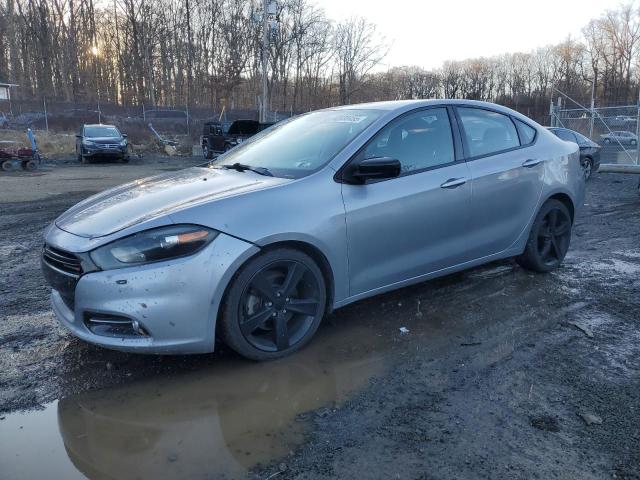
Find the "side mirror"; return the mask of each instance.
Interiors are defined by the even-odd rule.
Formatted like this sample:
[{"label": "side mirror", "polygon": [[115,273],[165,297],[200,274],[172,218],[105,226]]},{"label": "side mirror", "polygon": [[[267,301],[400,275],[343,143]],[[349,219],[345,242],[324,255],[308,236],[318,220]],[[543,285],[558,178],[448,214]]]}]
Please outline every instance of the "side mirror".
[{"label": "side mirror", "polygon": [[80,134],[76,134],[75,137],[78,138],[82,138],[82,135]]},{"label": "side mirror", "polygon": [[375,180],[393,178],[398,177],[401,172],[401,164],[399,160],[388,157],[375,157],[373,158],[365,159],[351,165],[345,173],[345,178],[349,183],[364,184],[369,180]]},{"label": "side mirror", "polygon": [[128,135],[126,134],[122,134],[120,135],[124,138],[128,138]]}]

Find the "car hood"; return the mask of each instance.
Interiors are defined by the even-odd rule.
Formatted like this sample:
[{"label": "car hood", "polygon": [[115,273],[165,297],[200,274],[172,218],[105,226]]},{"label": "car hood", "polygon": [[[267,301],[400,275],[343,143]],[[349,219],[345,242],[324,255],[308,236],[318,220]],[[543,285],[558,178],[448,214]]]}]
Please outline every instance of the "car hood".
[{"label": "car hood", "polygon": [[55,222],[57,227],[72,234],[90,238],[106,236],[137,224],[160,216],[167,215],[187,207],[266,188],[292,181],[282,178],[262,176],[250,171],[239,172],[232,170],[194,167],[189,169],[139,180],[108,190],[84,200],[61,215]]},{"label": "car hood", "polygon": [[85,139],[99,144],[107,144],[118,143],[122,141],[124,137],[85,137]]}]

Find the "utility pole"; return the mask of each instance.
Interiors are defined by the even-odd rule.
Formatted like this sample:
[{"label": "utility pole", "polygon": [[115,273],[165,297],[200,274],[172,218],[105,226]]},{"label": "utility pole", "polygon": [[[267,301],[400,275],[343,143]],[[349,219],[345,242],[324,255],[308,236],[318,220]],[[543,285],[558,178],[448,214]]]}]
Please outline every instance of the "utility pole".
[{"label": "utility pole", "polygon": [[43,104],[45,120],[45,127],[47,134],[49,131],[48,120],[48,116],[46,100],[46,96],[43,96]]},{"label": "utility pole", "polygon": [[593,137],[594,120],[595,110],[595,77],[592,81],[591,97],[590,114],[590,119],[589,138],[592,139]]},{"label": "utility pole", "polygon": [[267,70],[267,61],[269,38],[269,22],[268,5],[270,0],[263,0],[263,27],[262,50],[262,54],[261,58],[262,62],[262,93],[260,115],[260,123],[266,123],[267,119],[268,95]]},{"label": "utility pole", "polygon": [[99,51],[95,43],[91,49],[91,52],[93,56],[94,75],[94,79],[96,88],[97,98],[98,123],[101,123],[100,95],[100,85],[99,85],[97,60],[98,60]]}]

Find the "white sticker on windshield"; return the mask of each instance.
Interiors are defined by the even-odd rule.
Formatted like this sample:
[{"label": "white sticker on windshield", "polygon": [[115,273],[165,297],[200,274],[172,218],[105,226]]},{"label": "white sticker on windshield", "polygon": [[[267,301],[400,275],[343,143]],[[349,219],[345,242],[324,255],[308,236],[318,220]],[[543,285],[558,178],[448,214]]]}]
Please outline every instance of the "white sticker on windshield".
[{"label": "white sticker on windshield", "polygon": [[341,123],[359,123],[366,119],[368,117],[361,115],[343,115],[335,119],[336,122]]}]

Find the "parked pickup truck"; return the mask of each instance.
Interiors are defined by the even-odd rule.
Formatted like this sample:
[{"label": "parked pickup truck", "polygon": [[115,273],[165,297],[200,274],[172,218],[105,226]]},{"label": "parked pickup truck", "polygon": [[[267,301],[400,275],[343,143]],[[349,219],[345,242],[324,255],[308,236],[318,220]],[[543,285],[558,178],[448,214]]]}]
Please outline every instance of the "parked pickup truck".
[{"label": "parked pickup truck", "polygon": [[237,120],[230,124],[214,121],[208,121],[204,123],[201,139],[202,152],[205,159],[212,159],[215,153],[221,153],[229,150],[250,137],[272,125],[272,123],[263,123],[253,120]]}]

